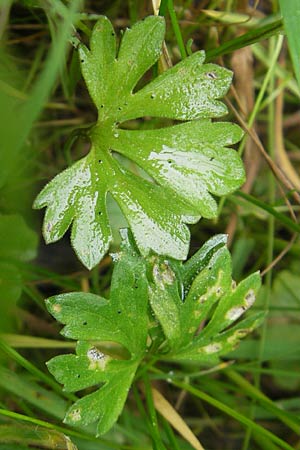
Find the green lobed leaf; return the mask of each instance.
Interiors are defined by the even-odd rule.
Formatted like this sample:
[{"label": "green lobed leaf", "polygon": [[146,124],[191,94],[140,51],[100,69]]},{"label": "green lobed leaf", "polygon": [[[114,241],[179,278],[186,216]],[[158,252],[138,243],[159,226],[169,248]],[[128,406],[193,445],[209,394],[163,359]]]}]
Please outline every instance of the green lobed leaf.
[{"label": "green lobed leaf", "polygon": [[[106,17],[101,17],[93,29],[89,49],[81,43],[79,50],[82,72],[89,92],[98,110],[98,121],[89,134],[91,145],[90,153],[57,176],[41,191],[34,203],[35,208],[47,207],[44,223],[43,233],[47,243],[54,242],[61,238],[72,223],[71,242],[80,260],[89,268],[94,267],[108,250],[112,237],[107,210],[106,198],[109,192],[121,209],[132,231],[140,251],[144,256],[152,251],[180,260],[187,258],[190,236],[187,224],[196,222],[202,217],[216,217],[217,207],[214,197],[231,193],[244,182],[244,171],[240,158],[234,150],[227,148],[241,139],[242,131],[235,124],[210,122],[212,117],[220,117],[226,113],[226,106],[218,100],[225,95],[231,83],[232,73],[225,68],[212,64],[204,64],[205,52],[197,52],[159,76],[140,90],[135,91],[137,84],[146,71],[156,62],[161,53],[165,29],[164,18],[155,16],[150,16],[125,31],[117,53],[116,38],[112,25]],[[185,121],[181,124],[167,128],[145,131],[129,131],[121,128],[123,122],[145,116],[162,117]],[[129,171],[115,155],[121,154],[142,168],[153,182]]]},{"label": "green lobed leaf", "polygon": [[[110,300],[105,299],[93,294],[85,293],[73,293],[54,296],[47,300],[47,308],[56,319],[65,325],[62,333],[67,337],[78,340],[76,351],[76,355],[70,354],[57,356],[48,362],[48,368],[58,381],[62,383],[67,391],[77,391],[90,387],[98,386],[95,391],[83,397],[72,405],[66,415],[65,420],[69,424],[81,426],[98,420],[98,434],[102,434],[108,431],[117,419],[121,412],[138,365],[145,353],[148,327],[147,304],[147,287],[146,270],[144,260],[132,250],[123,245],[123,249],[117,256],[112,282]],[[124,360],[103,353],[98,347],[97,341],[112,341],[125,347],[130,352],[130,359]]]},{"label": "green lobed leaf", "polygon": [[98,434],[104,434],[110,429],[118,417],[122,410],[130,387],[138,365],[140,360],[132,360],[126,361],[113,359],[109,356],[104,354],[95,346],[85,341],[79,341],[77,345],[76,355],[61,355],[52,359],[48,363],[48,368],[58,381],[64,384],[65,390],[73,392],[89,387],[101,385],[99,389],[75,402],[68,410],[65,417],[64,422],[71,425],[84,426],[98,421],[97,430]]},{"label": "green lobed leaf", "polygon": [[[238,344],[239,340],[259,325],[264,317],[264,313],[251,315],[237,324],[233,325],[253,304],[261,284],[259,272],[252,274],[236,286],[232,278],[232,266],[230,254],[224,243],[223,235],[214,238],[207,242],[193,258],[193,265],[198,268],[198,273],[191,284],[189,280],[189,288],[184,290],[184,300],[180,296],[180,292],[184,286],[180,286],[174,272],[165,262],[153,266],[154,273],[150,293],[150,300],[151,306],[165,334],[169,346],[164,348],[164,358],[176,360],[198,360],[202,362],[216,362],[220,356],[230,351]],[[183,275],[181,281],[185,280]]]}]

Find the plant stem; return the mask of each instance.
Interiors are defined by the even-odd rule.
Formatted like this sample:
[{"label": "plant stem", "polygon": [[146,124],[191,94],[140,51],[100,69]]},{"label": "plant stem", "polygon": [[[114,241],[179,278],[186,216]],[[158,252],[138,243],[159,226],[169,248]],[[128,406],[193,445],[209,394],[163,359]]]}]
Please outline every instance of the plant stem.
[{"label": "plant stem", "polygon": [[182,59],[186,58],[187,54],[183,39],[178,21],[174,7],[173,0],[167,0],[167,4],[173,30],[175,35]]}]

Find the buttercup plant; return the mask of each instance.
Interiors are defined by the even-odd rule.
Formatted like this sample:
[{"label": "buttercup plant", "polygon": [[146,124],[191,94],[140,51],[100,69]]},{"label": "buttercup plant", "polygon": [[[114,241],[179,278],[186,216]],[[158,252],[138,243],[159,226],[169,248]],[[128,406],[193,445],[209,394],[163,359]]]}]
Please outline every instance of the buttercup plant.
[{"label": "buttercup plant", "polygon": [[[47,207],[44,223],[44,235],[47,243],[59,240],[72,223],[71,241],[78,257],[88,269],[93,268],[107,252],[112,239],[106,205],[107,193],[111,194],[126,217],[130,231],[123,229],[121,250],[116,254],[109,300],[91,293],[76,292],[58,295],[47,300],[47,308],[54,317],[65,326],[62,332],[68,338],[77,340],[76,354],[58,356],[49,361],[48,368],[67,391],[75,392],[95,386],[95,390],[76,401],[67,412],[65,422],[81,427],[97,421],[97,434],[107,433],[121,412],[138,367],[150,358],[168,361],[196,361],[208,364],[217,363],[220,357],[235,347],[241,339],[261,323],[264,314],[255,313],[235,323],[253,304],[260,285],[260,276],[256,272],[236,286],[232,278],[231,258],[226,246],[226,235],[214,236],[190,259],[184,263],[189,249],[189,231],[186,224],[195,223],[202,217],[211,218],[217,216],[217,205],[213,196],[221,196],[232,192],[242,184],[245,178],[242,162],[236,151],[227,147],[241,140],[242,131],[236,124],[211,120],[226,114],[226,107],[219,99],[226,93],[231,83],[232,73],[223,67],[204,63],[205,52],[197,52],[157,77],[140,90],[135,90],[138,82],[147,70],[153,66],[160,56],[165,30],[163,17],[150,16],[125,31],[118,48],[114,29],[107,17],[101,17],[93,29],[89,49],[83,44],[79,45],[82,73],[91,97],[98,110],[98,120],[89,132],[91,147],[89,154],[55,177],[39,194],[34,204],[35,208]],[[144,116],[159,117],[177,120],[183,123],[163,128],[148,130],[128,130],[121,123]],[[103,341],[114,342],[120,349],[118,357],[103,350]],[[150,177],[132,171],[118,158],[118,154],[128,159]]]}]

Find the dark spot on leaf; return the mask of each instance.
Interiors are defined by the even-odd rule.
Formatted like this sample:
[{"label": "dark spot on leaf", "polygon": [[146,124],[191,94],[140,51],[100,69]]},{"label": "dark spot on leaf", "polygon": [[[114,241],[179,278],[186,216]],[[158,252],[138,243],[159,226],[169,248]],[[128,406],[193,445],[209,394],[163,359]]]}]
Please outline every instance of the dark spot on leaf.
[{"label": "dark spot on leaf", "polygon": [[99,106],[102,108],[104,108],[104,105],[102,104]]},{"label": "dark spot on leaf", "polygon": [[79,374],[77,374],[77,378],[80,378],[82,376]]},{"label": "dark spot on leaf", "polygon": [[117,313],[120,314],[123,312],[120,310],[118,310]]},{"label": "dark spot on leaf", "polygon": [[98,215],[102,215],[102,211],[98,211]]},{"label": "dark spot on leaf", "polygon": [[212,266],[208,266],[208,270],[212,270]]},{"label": "dark spot on leaf", "polygon": [[115,33],[113,32],[110,34],[113,36],[115,36]]},{"label": "dark spot on leaf", "polygon": [[81,324],[84,326],[88,325],[87,324],[87,322],[85,321]]},{"label": "dark spot on leaf", "polygon": [[81,63],[84,63],[86,61],[83,59],[81,59]]},{"label": "dark spot on leaf", "polygon": [[211,158],[208,160],[212,161],[216,158],[212,157],[209,157]]},{"label": "dark spot on leaf", "polygon": [[119,108],[117,109],[121,111],[123,109],[121,107],[117,107]]},{"label": "dark spot on leaf", "polygon": [[170,159],[169,158],[167,162],[170,164],[172,163],[172,160]]},{"label": "dark spot on leaf", "polygon": [[151,99],[154,99],[155,98],[155,94],[151,94]]},{"label": "dark spot on leaf", "polygon": [[98,163],[102,164],[100,163],[104,162],[100,159],[98,161]]}]

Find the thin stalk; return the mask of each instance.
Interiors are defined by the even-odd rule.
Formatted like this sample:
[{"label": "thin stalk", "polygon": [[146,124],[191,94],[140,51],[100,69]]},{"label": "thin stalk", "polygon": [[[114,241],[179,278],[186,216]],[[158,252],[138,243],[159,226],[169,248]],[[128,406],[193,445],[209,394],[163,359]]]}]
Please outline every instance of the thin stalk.
[{"label": "thin stalk", "polygon": [[[284,38],[283,36],[279,36],[275,47],[273,52],[270,56],[270,61],[269,68],[263,81],[261,88],[259,92],[253,109],[249,117],[247,125],[248,125],[248,128],[251,128],[257,116],[267,89],[269,85],[271,79],[274,75],[274,72],[276,65],[283,43]],[[245,146],[246,139],[244,138],[241,143],[238,150],[239,154],[242,154]]]},{"label": "thin stalk", "polygon": [[97,266],[93,268],[91,272],[91,276],[92,288],[94,293],[100,295],[101,292],[99,280],[99,265],[97,265]]},{"label": "thin stalk", "polygon": [[161,439],[160,432],[157,419],[156,411],[154,405],[151,388],[149,379],[147,373],[143,378],[145,390],[145,396],[151,423],[152,433],[153,442],[155,450],[166,450],[166,449]]},{"label": "thin stalk", "polygon": [[165,431],[170,443],[172,450],[180,450],[179,445],[175,436],[172,428],[167,420],[163,418],[163,424]]},{"label": "thin stalk", "polygon": [[183,39],[178,21],[174,7],[173,0],[168,0],[167,3],[169,13],[171,22],[173,29],[175,35],[182,59],[186,58],[187,54]]}]

